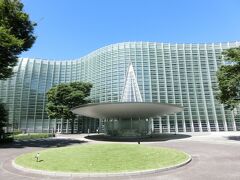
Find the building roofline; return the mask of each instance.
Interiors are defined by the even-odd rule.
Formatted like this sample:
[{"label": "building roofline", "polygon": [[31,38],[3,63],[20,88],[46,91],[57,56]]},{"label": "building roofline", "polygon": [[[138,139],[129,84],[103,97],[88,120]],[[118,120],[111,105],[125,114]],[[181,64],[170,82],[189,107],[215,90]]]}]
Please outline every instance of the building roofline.
[{"label": "building roofline", "polygon": [[209,45],[226,44],[231,44],[238,43],[240,46],[240,40],[235,40],[237,41],[233,41],[215,42],[209,42],[205,43],[203,42],[199,43],[195,42],[191,43],[187,43],[163,42],[145,41],[126,41],[115,43],[114,43],[104,46],[92,51],[85,55],[81,57],[73,59],[55,59],[49,58],[51,59],[35,57],[34,58],[26,57],[20,57],[20,59],[31,59],[45,61],[61,62],[78,61],[83,59],[88,58],[93,55],[111,47],[128,44],[141,43],[145,44],[152,43],[164,45]]}]

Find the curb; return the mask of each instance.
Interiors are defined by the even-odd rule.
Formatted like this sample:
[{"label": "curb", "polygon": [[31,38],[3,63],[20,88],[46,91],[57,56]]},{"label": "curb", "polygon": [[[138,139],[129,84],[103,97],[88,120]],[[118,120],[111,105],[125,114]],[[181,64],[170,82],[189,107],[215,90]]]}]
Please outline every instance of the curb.
[{"label": "curb", "polygon": [[12,166],[17,169],[24,172],[37,174],[44,175],[59,177],[104,177],[123,176],[130,176],[142,175],[151,174],[168,171],[171,170],[176,169],[185,165],[191,162],[192,158],[188,153],[188,159],[185,161],[181,163],[174,166],[163,168],[147,170],[130,172],[114,173],[74,173],[68,172],[70,173],[59,172],[55,172],[40,170],[31,169],[20,166],[15,163],[15,159],[13,160],[12,161]]}]

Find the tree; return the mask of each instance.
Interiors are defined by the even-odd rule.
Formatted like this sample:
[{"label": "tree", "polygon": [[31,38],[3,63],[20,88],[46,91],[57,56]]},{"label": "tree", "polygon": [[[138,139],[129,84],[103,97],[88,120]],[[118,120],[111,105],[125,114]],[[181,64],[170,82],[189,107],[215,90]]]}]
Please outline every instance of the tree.
[{"label": "tree", "polygon": [[3,136],[4,132],[3,128],[7,126],[8,122],[8,111],[6,109],[4,104],[2,103],[0,103],[0,140],[2,136]]},{"label": "tree", "polygon": [[34,28],[37,24],[29,20],[29,15],[23,12],[23,4],[18,0],[0,0],[0,80],[8,78],[13,74],[13,68],[17,62],[18,55],[24,51],[26,51],[31,48],[36,38],[33,34]]},{"label": "tree", "polygon": [[223,56],[225,61],[230,63],[226,63],[226,65],[222,65],[217,72],[218,85],[219,91],[217,98],[221,103],[226,105],[226,108],[228,108],[232,110],[240,103],[240,56],[240,47],[236,47],[238,48],[231,48],[224,51],[223,52]]},{"label": "tree", "polygon": [[46,110],[50,119],[63,119],[70,120],[71,124],[71,133],[73,133],[74,127],[74,120],[76,116],[71,110],[72,108],[80,105],[83,104],[89,103],[90,101],[91,100],[87,99],[90,94],[90,91],[92,87],[92,84],[83,82],[75,82],[71,83],[66,83],[60,84],[51,88],[47,93],[47,96],[48,102],[46,106]]}]

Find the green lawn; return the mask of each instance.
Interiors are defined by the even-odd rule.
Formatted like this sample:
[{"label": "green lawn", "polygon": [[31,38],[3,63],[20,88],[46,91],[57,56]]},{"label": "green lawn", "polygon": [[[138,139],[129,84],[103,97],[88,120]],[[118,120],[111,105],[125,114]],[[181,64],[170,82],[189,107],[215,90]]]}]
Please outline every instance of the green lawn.
[{"label": "green lawn", "polygon": [[51,171],[74,172],[121,172],[143,170],[153,169],[166,167],[178,164],[188,159],[188,155],[183,152],[174,149],[153,147],[148,146],[144,145],[132,144],[124,144],[110,143],[108,144],[80,145],[68,147],[47,149],[47,150],[40,151],[40,162],[36,162],[34,157],[37,152],[32,153],[24,154],[16,158],[16,163],[22,166],[34,169],[47,170]]}]

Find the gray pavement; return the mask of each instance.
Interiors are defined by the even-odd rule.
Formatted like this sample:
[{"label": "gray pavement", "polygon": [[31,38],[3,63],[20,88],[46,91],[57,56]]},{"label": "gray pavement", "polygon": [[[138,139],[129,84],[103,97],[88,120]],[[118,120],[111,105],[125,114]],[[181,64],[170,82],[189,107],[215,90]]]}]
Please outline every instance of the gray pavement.
[{"label": "gray pavement", "polygon": [[[12,180],[47,179],[94,179],[103,180],[114,179],[118,180],[122,179],[151,180],[167,179],[172,180],[203,180],[201,179],[210,180],[219,180],[223,179],[230,180],[240,180],[240,132],[236,133],[218,133],[196,134],[187,138],[152,142],[144,142],[145,145],[154,146],[169,147],[179,149],[189,153],[192,157],[192,161],[185,166],[172,170],[153,174],[132,176],[94,178],[94,177],[89,178],[71,177],[56,177],[23,172],[12,167],[11,162],[15,157],[23,153],[41,150],[47,148],[69,146],[74,144],[91,143],[109,143],[109,142],[86,140],[83,135],[60,135],[55,139],[42,140],[23,142],[18,142],[6,145],[0,145],[0,180]],[[127,143],[133,143],[132,141]]]}]

